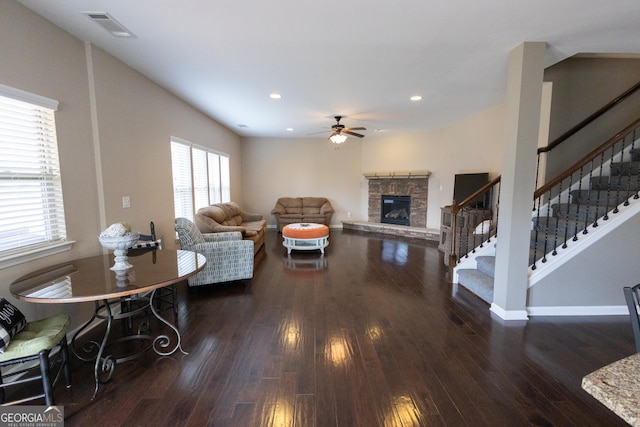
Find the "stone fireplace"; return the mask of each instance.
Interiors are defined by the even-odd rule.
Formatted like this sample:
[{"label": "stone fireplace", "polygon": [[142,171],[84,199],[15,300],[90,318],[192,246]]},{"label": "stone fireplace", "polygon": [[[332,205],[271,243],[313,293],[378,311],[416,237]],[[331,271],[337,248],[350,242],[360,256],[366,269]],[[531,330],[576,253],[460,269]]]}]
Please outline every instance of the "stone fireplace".
[{"label": "stone fireplace", "polygon": [[[428,179],[430,172],[426,171],[413,171],[409,172],[367,173],[363,175],[368,179],[368,221],[372,223],[384,223],[402,225],[413,227],[426,228],[427,221]],[[383,221],[382,217],[389,212],[383,212],[385,203],[392,199],[410,201],[410,208],[407,209],[408,221]],[[403,215],[402,207],[396,207],[396,212],[390,216],[397,217],[388,219],[396,220]]]}]

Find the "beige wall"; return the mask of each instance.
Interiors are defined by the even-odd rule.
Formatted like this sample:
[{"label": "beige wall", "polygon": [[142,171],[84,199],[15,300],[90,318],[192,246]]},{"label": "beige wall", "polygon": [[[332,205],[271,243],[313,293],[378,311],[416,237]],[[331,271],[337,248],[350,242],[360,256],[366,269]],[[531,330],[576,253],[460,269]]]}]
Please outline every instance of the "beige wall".
[{"label": "beige wall", "polygon": [[[69,252],[43,258],[36,261],[0,270],[0,295],[11,299],[8,289],[10,283],[20,275],[44,266],[69,259],[97,253],[98,249],[95,241],[89,241],[88,236],[93,235],[98,231],[98,218],[93,156],[88,86],[83,43],[67,34],[15,2],[3,1],[0,16],[0,26],[3,36],[0,41],[0,83],[40,95],[59,100],[59,109],[56,114],[57,132],[61,168],[63,172],[62,182],[65,202],[68,239],[78,241]],[[17,306],[31,317],[41,317],[61,309],[57,306],[47,306],[16,302]],[[82,308],[75,305],[66,308],[73,315]]]},{"label": "beige wall", "polygon": [[[233,200],[242,200],[240,137],[201,113],[138,73],[99,49],[88,46],[17,3],[12,1],[0,0],[0,27],[2,31],[0,42],[0,83],[58,100],[59,108],[56,117],[68,238],[76,242],[70,251],[0,270],[0,295],[13,300],[8,291],[9,284],[21,275],[38,268],[67,260],[94,255],[103,252],[96,238],[102,228],[101,216],[107,224],[119,221],[129,221],[135,230],[147,231],[150,219],[155,222],[158,234],[164,237],[166,247],[175,248],[173,226],[174,219],[170,153],[170,138],[174,136],[229,154],[231,158]],[[60,306],[15,302],[29,317],[34,318],[64,310],[71,314],[75,324],[87,318],[86,313],[93,308],[91,303]],[[94,76],[96,101],[95,128],[92,123],[89,69]],[[123,209],[121,197],[127,195],[131,197],[131,209]],[[100,188],[104,188],[104,200],[100,199]]]},{"label": "beige wall", "polygon": [[336,211],[331,223],[338,225],[351,214],[351,219],[366,221],[368,184],[362,173],[392,171],[429,170],[432,174],[429,181],[427,228],[438,229],[440,225],[440,207],[452,203],[454,175],[458,173],[489,172],[492,178],[500,174],[504,128],[504,105],[497,105],[446,128],[426,133],[377,136],[367,136],[361,140],[350,138],[337,151],[326,138],[243,138],[243,176],[245,203],[251,209],[266,215],[270,224],[275,224],[270,212],[278,197],[311,195],[329,197]]},{"label": "beige wall", "polygon": [[[213,148],[230,156],[232,199],[242,201],[242,196],[240,140],[238,136],[180,100],[143,76],[99,49],[93,48],[92,52],[95,80],[99,133],[100,156],[102,168],[107,225],[117,221],[127,221],[137,230],[148,230],[149,220],[154,221],[158,235],[164,236],[167,248],[175,248],[173,236],[174,213],[172,187],[170,141],[172,136],[203,146]],[[122,196],[130,196],[131,208],[122,209]]]},{"label": "beige wall", "polygon": [[339,224],[351,212],[354,219],[358,216],[362,206],[361,193],[361,154],[364,143],[352,137],[338,149],[325,138],[243,138],[242,159],[244,209],[263,214],[271,226],[275,224],[274,218],[270,213],[279,197],[315,196],[329,198],[335,211],[331,224]]},{"label": "beige wall", "polygon": [[[579,56],[567,59],[546,69],[544,81],[553,82],[553,89],[549,135],[549,142],[554,140],[640,81],[640,59],[619,58],[600,55],[596,57]],[[640,92],[637,92],[621,104],[563,143],[548,155],[546,176],[549,180],[554,178],[571,164],[607,140],[638,117],[640,106]]]},{"label": "beige wall", "polygon": [[[454,176],[461,173],[489,172],[491,178],[498,176],[501,170],[504,133],[504,107],[503,104],[490,108],[444,128],[429,132],[414,134],[394,135],[390,132],[388,136],[367,137],[363,143],[363,151],[362,172],[369,172],[403,170],[431,170],[429,181],[427,228],[436,229],[440,228],[440,207],[451,204],[453,198]],[[364,202],[363,211],[366,219],[366,193],[364,193]]]}]

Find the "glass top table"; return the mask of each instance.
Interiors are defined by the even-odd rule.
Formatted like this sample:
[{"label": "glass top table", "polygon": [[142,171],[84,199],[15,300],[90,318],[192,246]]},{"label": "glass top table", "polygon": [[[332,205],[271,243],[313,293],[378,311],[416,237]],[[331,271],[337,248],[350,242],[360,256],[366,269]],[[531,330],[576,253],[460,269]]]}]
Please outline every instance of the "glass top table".
[{"label": "glass top table", "polygon": [[[207,261],[203,255],[191,251],[156,249],[128,252],[127,262],[133,266],[124,274],[117,274],[109,268],[113,265],[113,254],[96,256],[65,262],[38,270],[16,279],[10,286],[10,291],[17,299],[35,303],[66,303],[95,302],[94,315],[75,332],[71,341],[71,348],[77,357],[85,361],[95,361],[95,397],[100,383],[108,382],[112,377],[116,365],[139,357],[149,349],[162,356],[173,354],[178,350],[186,354],[181,345],[181,336],[178,328],[164,319],[156,309],[154,299],[158,290],[178,283],[199,272],[204,268]],[[132,326],[132,319],[147,316],[149,312],[176,333],[176,344],[171,348],[171,338],[165,334],[151,335],[148,322],[142,322],[137,330],[114,340],[109,341],[113,320],[124,320]],[[78,350],[75,339],[95,321],[106,321],[105,333],[100,342],[90,340]],[[118,343],[130,344],[134,340],[145,344],[123,357],[106,353]]]},{"label": "glass top table", "polygon": [[162,249],[136,252],[130,250],[127,260],[133,267],[128,270],[126,280],[116,279],[116,273],[109,268],[113,265],[113,255],[103,255],[74,260],[41,269],[20,277],[10,285],[10,291],[17,299],[38,303],[73,303],[117,298],[147,292],[177,283],[195,274],[204,268],[207,260],[204,256],[191,251]]}]

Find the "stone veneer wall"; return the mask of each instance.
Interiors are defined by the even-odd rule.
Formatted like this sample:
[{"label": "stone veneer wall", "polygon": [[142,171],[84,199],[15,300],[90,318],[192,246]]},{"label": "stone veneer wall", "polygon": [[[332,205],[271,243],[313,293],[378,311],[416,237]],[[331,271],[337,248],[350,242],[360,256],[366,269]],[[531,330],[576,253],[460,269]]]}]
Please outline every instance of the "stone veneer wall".
[{"label": "stone veneer wall", "polygon": [[381,195],[407,195],[411,196],[410,227],[422,227],[426,228],[427,221],[428,177],[419,177],[411,178],[369,178],[368,185],[368,222],[381,223]]}]

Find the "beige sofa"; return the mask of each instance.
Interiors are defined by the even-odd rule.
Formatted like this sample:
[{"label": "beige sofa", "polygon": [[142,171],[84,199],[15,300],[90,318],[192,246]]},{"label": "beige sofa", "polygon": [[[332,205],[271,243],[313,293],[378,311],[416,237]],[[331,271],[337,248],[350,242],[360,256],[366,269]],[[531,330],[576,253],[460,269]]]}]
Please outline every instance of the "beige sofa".
[{"label": "beige sofa", "polygon": [[254,242],[254,255],[264,244],[264,240],[266,229],[266,222],[261,214],[248,213],[244,211],[234,202],[228,202],[226,203],[219,203],[204,207],[198,210],[194,219],[194,223],[201,233],[237,232],[241,232],[244,240],[250,240]]},{"label": "beige sofa", "polygon": [[328,199],[321,197],[283,197],[278,199],[274,208],[270,213],[274,215],[279,233],[283,227],[289,224],[298,223],[317,223],[329,226],[332,215],[334,211]]}]

